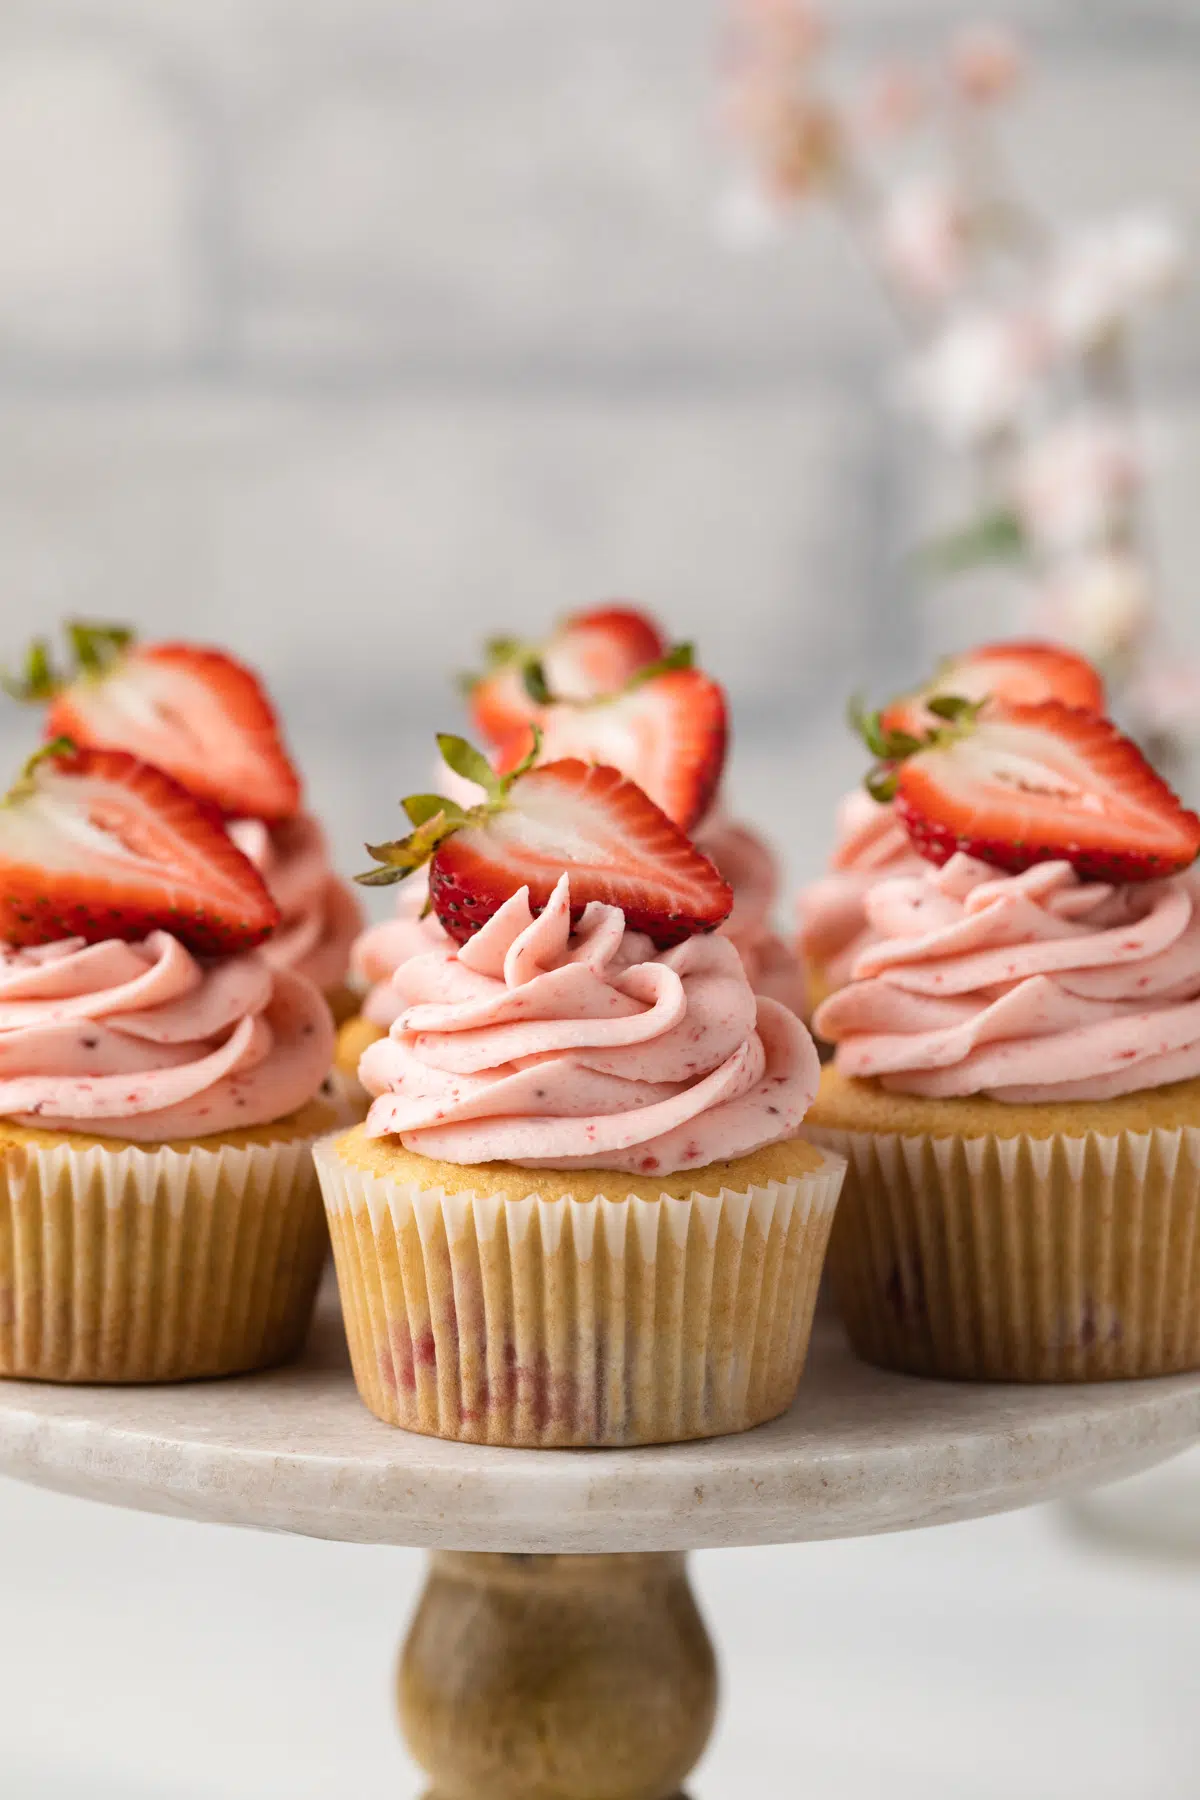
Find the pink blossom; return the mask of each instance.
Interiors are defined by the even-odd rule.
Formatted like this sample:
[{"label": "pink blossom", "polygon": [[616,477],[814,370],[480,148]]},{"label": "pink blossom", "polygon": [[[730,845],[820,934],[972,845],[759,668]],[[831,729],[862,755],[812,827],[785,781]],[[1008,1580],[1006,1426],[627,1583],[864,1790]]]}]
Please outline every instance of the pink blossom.
[{"label": "pink blossom", "polygon": [[1179,283],[1184,263],[1183,239],[1177,225],[1163,212],[1148,211],[1124,215],[1105,225],[1078,232],[1065,243],[1049,278],[1045,307],[1052,331],[1063,347],[1078,350],[1094,347],[1122,325],[1128,317],[1167,295]]},{"label": "pink blossom", "polygon": [[949,71],[952,82],[963,98],[975,104],[989,104],[1007,97],[1020,80],[1025,68],[1025,56],[1019,40],[1008,30],[996,24],[986,24],[973,27],[959,34],[952,45],[949,60]]},{"label": "pink blossom", "polygon": [[1046,366],[1050,347],[1038,318],[1031,313],[991,311],[979,308],[959,314],[909,367],[904,385],[908,398],[950,444],[960,446],[981,442],[1013,422],[1026,407],[1038,378]]},{"label": "pink blossom", "polygon": [[919,70],[903,62],[893,62],[881,66],[869,77],[859,101],[857,110],[860,127],[866,136],[886,139],[898,136],[910,130],[922,119],[928,108],[928,95],[925,82]]},{"label": "pink blossom", "polygon": [[828,178],[836,166],[840,149],[840,128],[836,113],[817,97],[792,91],[756,77],[744,80],[732,98],[730,121],[743,139],[771,194],[781,201],[795,201],[808,195]]},{"label": "pink blossom", "polygon": [[738,0],[736,11],[737,27],[756,45],[760,52],[780,61],[795,62],[807,61],[817,55],[825,46],[829,33],[827,20],[820,9],[804,0]]},{"label": "pink blossom", "polygon": [[937,302],[946,301],[962,284],[968,270],[970,230],[967,209],[957,189],[943,178],[918,179],[896,191],[885,207],[879,231],[879,252],[885,268],[903,289],[917,298]]},{"label": "pink blossom", "polygon": [[1059,425],[1034,442],[1019,462],[1014,479],[1014,503],[1031,538],[1054,548],[1077,548],[1103,537],[1106,527],[1121,518],[1144,478],[1144,460],[1132,431],[1111,414],[1095,413]]},{"label": "pink blossom", "polygon": [[1125,552],[1101,551],[1072,560],[1047,583],[1037,601],[1037,629],[1070,643],[1101,664],[1129,654],[1148,630],[1153,612],[1152,582],[1142,561]]}]

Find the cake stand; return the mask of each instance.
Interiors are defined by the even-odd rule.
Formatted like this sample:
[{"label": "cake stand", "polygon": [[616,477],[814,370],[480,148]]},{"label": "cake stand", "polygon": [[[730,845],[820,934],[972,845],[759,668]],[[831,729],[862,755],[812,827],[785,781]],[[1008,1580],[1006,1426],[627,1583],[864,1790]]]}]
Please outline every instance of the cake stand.
[{"label": "cake stand", "polygon": [[888,1375],[855,1361],[833,1320],[819,1319],[805,1381],[788,1416],[742,1436],[672,1447],[619,1451],[514,1451],[449,1444],[395,1431],[367,1414],[353,1388],[334,1293],[324,1295],[307,1351],[297,1364],[256,1377],[162,1388],[117,1389],[0,1383],[0,1473],[73,1494],[142,1510],[356,1542],[432,1548],[431,1572],[400,1662],[399,1693],[402,1727],[439,1800],[668,1800],[700,1756],[715,1716],[717,1666],[687,1581],[683,1551],[861,1535],[976,1517],[1081,1490],[1150,1466],[1200,1439],[1200,1373],[1152,1382],[1048,1388],[952,1385]]}]

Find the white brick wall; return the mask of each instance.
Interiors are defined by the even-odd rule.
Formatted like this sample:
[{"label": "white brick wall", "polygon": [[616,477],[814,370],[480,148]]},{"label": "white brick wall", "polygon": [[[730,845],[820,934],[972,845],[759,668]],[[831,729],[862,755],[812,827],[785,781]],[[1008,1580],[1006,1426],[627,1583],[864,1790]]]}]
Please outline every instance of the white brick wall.
[{"label": "white brick wall", "polygon": [[[922,487],[919,446],[879,399],[890,330],[831,223],[818,215],[760,257],[720,249],[713,220],[725,174],[714,119],[717,0],[443,1],[435,8],[343,0],[9,0],[0,30],[0,650],[72,608],[227,636],[270,668],[322,786],[354,821],[407,777],[431,726],[446,717],[443,678],[489,625],[527,625],[604,592],[639,593],[700,644],[732,688],[748,788],[767,797],[788,764],[795,845],[851,764],[800,753],[828,730],[852,684],[879,688],[929,657],[902,561]],[[1194,122],[1200,14],[1190,0],[1025,0],[1000,8],[1043,41],[1046,63],[1018,119],[1013,146],[1048,206],[1088,212],[1151,195],[1200,212]],[[1154,378],[1170,393],[1181,459],[1163,496],[1163,551],[1172,588],[1186,606],[1194,554],[1194,304],[1155,341]],[[861,55],[924,40],[963,17],[962,0],[841,0],[842,34]],[[10,758],[29,722],[0,709],[0,749]]]}]

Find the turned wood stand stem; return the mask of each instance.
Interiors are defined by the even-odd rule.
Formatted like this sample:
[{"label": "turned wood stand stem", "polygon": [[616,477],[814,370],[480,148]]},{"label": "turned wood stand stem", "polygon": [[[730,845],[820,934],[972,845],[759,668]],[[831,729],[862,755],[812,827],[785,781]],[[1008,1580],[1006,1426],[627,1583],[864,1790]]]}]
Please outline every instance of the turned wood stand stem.
[{"label": "turned wood stand stem", "polygon": [[714,1653],[690,1587],[682,1554],[516,1555],[441,1552],[436,1554],[398,1669],[401,1725],[413,1755],[434,1783],[429,1800],[670,1800],[699,1759],[710,1734],[716,1711],[717,1675]]}]

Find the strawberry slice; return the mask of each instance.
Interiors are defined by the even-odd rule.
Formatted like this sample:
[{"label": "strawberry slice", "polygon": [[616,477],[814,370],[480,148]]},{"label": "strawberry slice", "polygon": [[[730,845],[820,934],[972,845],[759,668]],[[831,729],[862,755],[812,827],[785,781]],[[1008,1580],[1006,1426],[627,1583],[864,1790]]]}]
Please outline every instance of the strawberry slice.
[{"label": "strawberry slice", "polygon": [[1043,861],[1067,861],[1081,877],[1123,884],[1164,877],[1186,869],[1200,852],[1200,818],[1185,808],[1132,742],[1105,718],[1051,700],[1028,706],[993,701],[981,713],[968,705],[951,722],[933,728],[922,744],[882,770],[873,791],[885,798],[894,793],[896,811],[919,853],[939,865],[959,850],[1014,874]]},{"label": "strawberry slice", "polygon": [[112,938],[135,940],[158,928],[169,932],[200,955],[238,953],[259,944],[279,922],[279,910],[251,862],[231,841],[218,814],[168,775],[122,751],[79,749],[58,741],[37,754],[0,807],[0,942],[29,946],[77,936],[94,943]]},{"label": "strawberry slice", "polygon": [[572,915],[576,919],[592,900],[620,907],[630,928],[647,933],[660,949],[720,925],[732,909],[733,893],[714,867],[639,787],[616,770],[569,759],[531,766],[529,761],[498,778],[481,754],[461,739],[443,735],[438,741],[447,764],[457,773],[485,788],[488,799],[468,810],[436,795],[416,795],[402,802],[415,829],[404,841],[367,848],[382,866],[357,878],[366,885],[390,885],[428,862],[430,900],[438,918],[454,941],[464,943],[514,894],[527,886],[532,911],[542,911],[564,872],[570,875]]},{"label": "strawberry slice", "polygon": [[527,644],[503,637],[488,644],[489,670],[470,684],[470,708],[475,727],[492,744],[502,743],[527,722],[540,718],[543,707],[554,699],[585,700],[619,690],[634,673],[664,656],[667,646],[659,627],[647,614],[632,606],[612,604],[569,616],[543,643]]},{"label": "strawberry slice", "polygon": [[977,703],[987,697],[1016,704],[1033,704],[1052,699],[1073,707],[1102,714],[1106,705],[1103,681],[1098,671],[1087,660],[1056,643],[1014,640],[988,644],[943,662],[934,678],[919,689],[892,702],[880,715],[884,729],[920,735],[935,722],[927,703],[938,696],[957,696]]},{"label": "strawberry slice", "polygon": [[[617,769],[634,782],[684,831],[694,827],[709,809],[719,784],[725,760],[728,732],[725,696],[719,684],[691,666],[635,675],[619,695],[583,704],[561,702],[544,709],[538,721],[542,736],[541,761],[574,757]],[[526,725],[501,746],[495,762],[500,773],[507,773],[530,753],[531,727]],[[691,657],[683,646],[673,655]]]},{"label": "strawberry slice", "polygon": [[46,737],[68,736],[76,745],[121,749],[162,769],[229,816],[279,821],[292,817],[300,807],[301,783],[283,742],[277,717],[256,674],[221,650],[180,643],[137,644],[125,628],[76,623],[67,627],[75,665],[66,677],[55,672],[43,641],[30,650],[24,681],[6,684],[20,698],[50,702],[46,718]]}]

